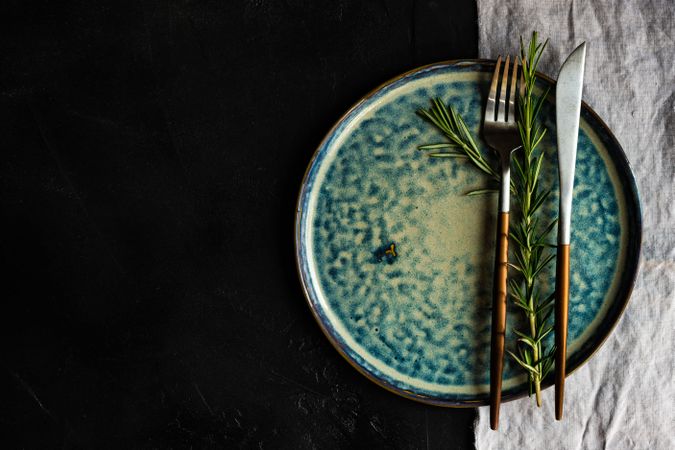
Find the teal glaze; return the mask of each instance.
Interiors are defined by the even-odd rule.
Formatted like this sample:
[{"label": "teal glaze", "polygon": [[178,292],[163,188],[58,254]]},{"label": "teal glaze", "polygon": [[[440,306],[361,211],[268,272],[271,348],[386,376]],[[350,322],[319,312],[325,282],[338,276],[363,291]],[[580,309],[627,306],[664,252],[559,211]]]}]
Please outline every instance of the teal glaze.
[{"label": "teal glaze", "polygon": [[[496,209],[496,197],[465,197],[466,190],[488,186],[489,180],[463,159],[432,159],[415,148],[419,145],[446,141],[433,127],[414,114],[417,109],[429,106],[429,98],[438,97],[458,110],[476,137],[492,68],[486,63],[435,64],[387,84],[355,106],[332,130],[317,151],[304,180],[298,207],[296,245],[301,279],[313,311],[329,338],[357,368],[374,380],[406,396],[444,405],[486,403],[489,390],[490,309]],[[578,366],[600,345],[625,306],[636,270],[640,241],[639,201],[630,169],[616,140],[586,105],[583,109],[576,170],[572,224],[571,283],[568,354],[570,369]],[[550,221],[558,211],[554,105],[549,100],[541,113],[549,131],[542,145],[547,155],[542,171],[543,186],[554,191],[543,210]],[[504,371],[504,399],[526,394],[527,384],[522,371],[507,356]],[[508,312],[507,349],[514,346],[513,326],[524,329],[521,312],[511,306]],[[547,273],[546,295],[554,284],[554,264]]]}]

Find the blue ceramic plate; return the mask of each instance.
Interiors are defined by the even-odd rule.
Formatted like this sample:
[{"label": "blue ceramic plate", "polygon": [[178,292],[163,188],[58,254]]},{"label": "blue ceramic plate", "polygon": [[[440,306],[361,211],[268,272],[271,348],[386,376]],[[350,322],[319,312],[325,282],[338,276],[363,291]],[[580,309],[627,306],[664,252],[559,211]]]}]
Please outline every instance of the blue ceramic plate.
[{"label": "blue ceramic plate", "polygon": [[[445,141],[438,131],[414,113],[417,109],[430,106],[430,99],[438,97],[458,110],[476,136],[494,63],[487,61],[457,61],[427,66],[407,73],[378,88],[352,107],[336,124],[317,149],[304,178],[298,204],[296,223],[296,253],[301,282],[313,313],[332,344],[357,370],[384,387],[409,398],[445,406],[474,406],[489,403],[490,306],[497,204],[495,196],[465,196],[467,190],[484,187],[488,180],[462,159],[432,159],[416,149],[420,145]],[[619,318],[627,302],[637,270],[641,235],[641,212],[635,180],[620,145],[600,118],[585,103],[582,108],[572,219],[571,278],[568,349],[568,370],[575,370],[600,346]],[[543,186],[554,191],[544,209],[553,218],[558,205],[554,102],[550,97],[541,113],[548,131],[543,147],[548,155],[543,168]],[[503,397],[505,401],[528,393],[525,373],[507,356],[504,370]],[[508,314],[507,349],[515,342],[511,331],[523,314],[511,305]],[[554,264],[549,267],[547,292],[554,286]],[[539,88],[554,83],[542,77]]]}]

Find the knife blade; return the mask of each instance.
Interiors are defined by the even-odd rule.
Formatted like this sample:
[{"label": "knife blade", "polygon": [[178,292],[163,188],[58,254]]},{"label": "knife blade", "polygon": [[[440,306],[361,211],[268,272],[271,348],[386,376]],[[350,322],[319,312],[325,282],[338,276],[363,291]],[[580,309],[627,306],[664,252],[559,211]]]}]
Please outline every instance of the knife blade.
[{"label": "knife blade", "polygon": [[560,195],[558,234],[558,242],[556,263],[555,314],[555,414],[556,420],[562,420],[563,408],[566,356],[568,312],[572,199],[577,148],[586,51],[585,41],[571,53],[561,68],[556,86],[556,118]]}]

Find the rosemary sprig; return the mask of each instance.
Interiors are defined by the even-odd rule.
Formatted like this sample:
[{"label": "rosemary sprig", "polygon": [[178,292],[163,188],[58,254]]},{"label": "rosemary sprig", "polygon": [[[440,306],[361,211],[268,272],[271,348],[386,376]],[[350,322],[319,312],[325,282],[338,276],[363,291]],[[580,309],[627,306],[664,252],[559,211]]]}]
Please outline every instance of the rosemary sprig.
[{"label": "rosemary sprig", "polygon": [[[437,127],[451,142],[449,143],[431,144],[419,146],[417,150],[435,150],[447,148],[455,148],[455,151],[433,152],[427,155],[435,158],[467,158],[479,169],[488,175],[493,180],[498,182],[500,176],[487,159],[483,156],[464,121],[451,105],[448,109],[439,98],[432,100],[432,106],[429,110],[421,109],[417,111],[419,115]],[[467,195],[474,195],[492,192],[498,192],[496,188],[469,191]]]},{"label": "rosemary sprig", "polygon": [[[511,183],[517,222],[511,229],[510,238],[515,245],[511,245],[514,275],[510,278],[509,293],[515,304],[524,311],[528,326],[527,332],[513,330],[518,337],[514,352],[508,352],[528,374],[530,394],[535,393],[537,406],[541,405],[540,384],[552,368],[555,348],[545,349],[544,338],[553,330],[549,323],[553,309],[554,293],[542,298],[541,273],[554,257],[547,249],[550,245],[545,241],[555,225],[554,221],[541,229],[537,212],[550,194],[548,190],[539,190],[539,175],[545,154],[537,149],[547,131],[537,120],[548,91],[538,97],[534,95],[536,69],[547,42],[537,43],[538,34],[534,31],[527,50],[521,38],[521,53],[520,58],[523,69],[523,94],[518,97],[518,126],[523,147],[512,159],[516,171]],[[416,112],[435,126],[448,138],[451,142],[419,146],[418,150],[433,150],[428,156],[438,158],[468,158],[471,163],[494,181],[499,181],[499,175],[497,171],[479,150],[464,121],[451,105],[448,109],[440,99],[433,99],[431,109],[421,109]],[[497,192],[496,187],[470,191],[466,195],[474,195]],[[449,151],[436,151],[448,148],[454,149]]]},{"label": "rosemary sprig", "polygon": [[537,66],[548,41],[538,44],[538,35],[534,32],[527,48],[521,39],[521,59],[524,87],[523,95],[518,96],[518,126],[523,147],[522,152],[516,152],[513,159],[515,170],[514,182],[515,188],[514,196],[517,207],[517,225],[513,227],[510,236],[515,243],[513,254],[515,261],[511,265],[517,274],[509,283],[509,293],[515,304],[522,309],[526,317],[528,326],[526,332],[514,330],[517,336],[516,353],[509,351],[510,355],[528,372],[531,395],[534,390],[537,405],[541,406],[541,383],[552,368],[554,357],[554,348],[546,349],[544,339],[553,329],[549,320],[553,311],[554,292],[542,298],[540,279],[543,271],[555,256],[548,248],[547,238],[556,223],[556,220],[541,228],[537,212],[550,194],[549,190],[540,190],[539,175],[545,154],[537,149],[547,131],[537,119],[548,93],[547,89],[540,97],[534,94]]}]

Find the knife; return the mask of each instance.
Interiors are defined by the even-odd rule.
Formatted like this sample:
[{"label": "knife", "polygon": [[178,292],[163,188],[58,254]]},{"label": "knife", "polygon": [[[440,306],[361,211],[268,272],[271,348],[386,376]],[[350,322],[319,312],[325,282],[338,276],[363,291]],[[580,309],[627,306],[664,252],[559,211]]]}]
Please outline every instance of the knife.
[{"label": "knife", "polygon": [[571,218],[573,187],[578,137],[586,48],[585,41],[571,53],[561,68],[556,87],[556,117],[560,194],[557,255],[556,261],[555,314],[555,420],[562,420],[563,408],[568,320]]}]

